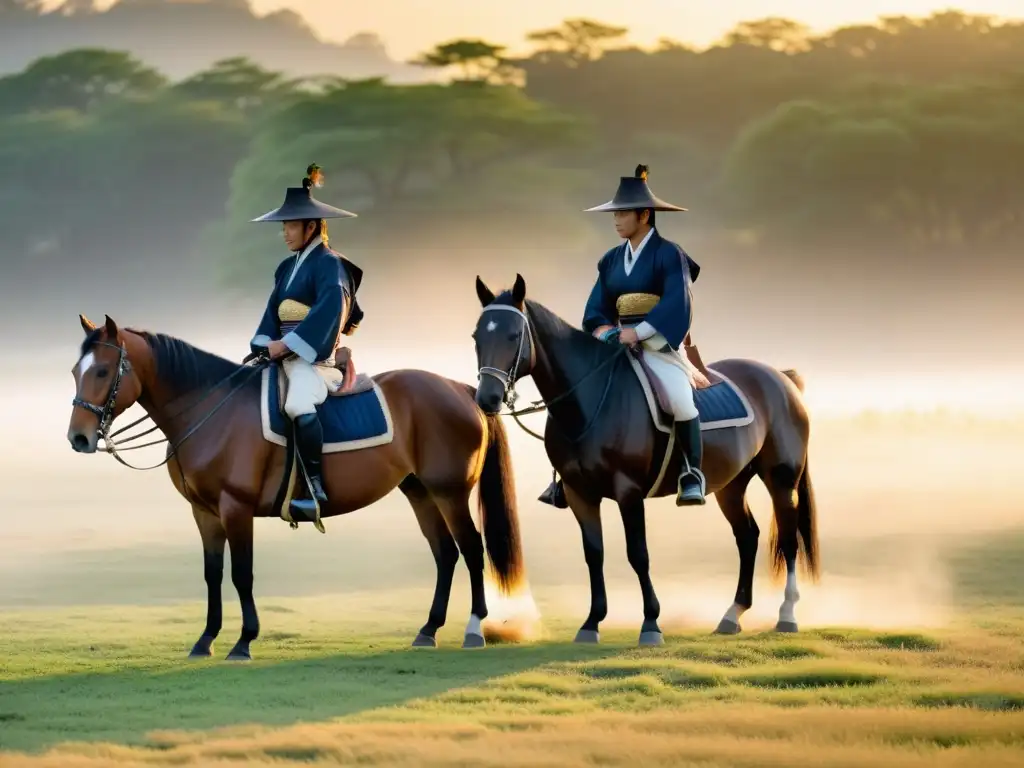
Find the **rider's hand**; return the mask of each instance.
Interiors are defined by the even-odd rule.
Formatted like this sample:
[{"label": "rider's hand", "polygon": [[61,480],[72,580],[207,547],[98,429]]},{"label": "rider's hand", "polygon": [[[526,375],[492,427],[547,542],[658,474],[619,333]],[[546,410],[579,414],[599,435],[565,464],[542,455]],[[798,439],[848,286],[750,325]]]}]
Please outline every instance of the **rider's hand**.
[{"label": "rider's hand", "polygon": [[633,347],[639,343],[639,338],[637,332],[632,328],[623,328],[620,332],[618,337],[621,344],[624,344]]},{"label": "rider's hand", "polygon": [[271,359],[277,360],[282,358],[289,354],[290,350],[284,342],[279,340],[275,340],[270,342],[267,347]]}]

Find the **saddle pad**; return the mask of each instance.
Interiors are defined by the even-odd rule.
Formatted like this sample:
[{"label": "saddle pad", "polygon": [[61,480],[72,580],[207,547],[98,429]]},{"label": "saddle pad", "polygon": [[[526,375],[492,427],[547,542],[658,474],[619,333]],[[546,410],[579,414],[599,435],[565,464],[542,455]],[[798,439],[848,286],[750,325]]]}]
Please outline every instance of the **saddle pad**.
[{"label": "saddle pad", "polygon": [[[324,439],[323,450],[324,454],[356,450],[389,444],[393,439],[393,425],[389,408],[383,393],[374,381],[371,387],[357,393],[347,394],[343,397],[329,396],[317,410],[323,429]],[[261,388],[261,416],[263,437],[269,442],[282,446],[287,446],[287,418],[284,414],[281,381],[283,375],[275,365],[263,370]]]},{"label": "saddle pad", "polygon": [[[714,382],[711,386],[694,390],[695,405],[699,414],[702,431],[747,426],[754,421],[753,412],[748,400],[740,389],[730,380],[714,368],[708,368]],[[641,384],[655,427],[664,432],[672,432],[673,420],[670,414],[664,413],[658,403],[657,398],[642,364],[633,356],[629,354],[628,358]]]}]

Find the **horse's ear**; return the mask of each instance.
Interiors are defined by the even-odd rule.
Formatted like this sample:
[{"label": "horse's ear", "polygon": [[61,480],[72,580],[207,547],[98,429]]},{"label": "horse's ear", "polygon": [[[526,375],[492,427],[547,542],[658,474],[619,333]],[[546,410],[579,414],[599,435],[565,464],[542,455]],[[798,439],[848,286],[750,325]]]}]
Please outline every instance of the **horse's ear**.
[{"label": "horse's ear", "polygon": [[484,283],[478,275],[476,281],[476,289],[477,295],[481,303],[482,307],[486,307],[495,301],[495,295]]},{"label": "horse's ear", "polygon": [[90,334],[96,327],[84,314],[80,314],[79,317],[82,328],[86,335]]},{"label": "horse's ear", "polygon": [[118,328],[116,324],[109,316],[105,316],[105,326],[107,337],[112,340],[116,339],[118,335]]},{"label": "horse's ear", "polygon": [[526,284],[524,278],[518,273],[513,287],[512,294],[513,299],[516,304],[521,306],[524,302],[526,297]]}]

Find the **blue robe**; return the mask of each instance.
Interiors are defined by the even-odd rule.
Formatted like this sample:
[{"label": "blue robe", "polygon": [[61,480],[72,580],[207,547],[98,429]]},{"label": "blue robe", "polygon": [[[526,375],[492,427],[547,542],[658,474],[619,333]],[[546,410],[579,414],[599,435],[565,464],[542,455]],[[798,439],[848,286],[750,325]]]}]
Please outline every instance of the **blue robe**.
[{"label": "blue robe", "polygon": [[678,350],[689,331],[692,320],[691,285],[697,278],[700,268],[678,244],[664,239],[655,230],[627,276],[625,269],[626,243],[611,249],[603,256],[598,265],[598,276],[584,310],[583,329],[590,332],[603,325],[617,325],[619,321],[615,303],[621,295],[633,293],[647,293],[659,296],[660,300],[644,319],[664,337],[673,350]]},{"label": "blue robe", "polygon": [[[273,287],[264,313],[250,346],[255,353],[268,345],[271,340],[282,340],[289,349],[311,364],[332,360],[340,333],[351,334],[355,330],[363,315],[354,296],[362,280],[362,271],[339,254],[321,243],[308,253],[290,285],[286,286],[299,254],[287,258],[276,268]],[[287,298],[310,307],[308,315],[298,324],[282,326],[278,316],[278,306]]]}]

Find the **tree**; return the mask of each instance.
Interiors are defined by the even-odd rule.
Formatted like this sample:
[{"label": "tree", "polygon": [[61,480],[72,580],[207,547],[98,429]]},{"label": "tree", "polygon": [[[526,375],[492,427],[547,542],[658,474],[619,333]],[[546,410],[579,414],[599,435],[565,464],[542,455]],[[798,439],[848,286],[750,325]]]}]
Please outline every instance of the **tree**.
[{"label": "tree", "polygon": [[129,96],[154,93],[165,85],[166,79],[155,70],[143,64],[126,52],[109,51],[100,49],[76,49],[64,53],[39,59],[27,67],[23,72],[0,81],[0,87],[10,101],[4,105],[8,110],[27,111],[33,110],[72,109],[84,112],[112,99]]},{"label": "tree", "polygon": [[230,105],[243,112],[250,113],[261,110],[271,104],[279,103],[294,93],[297,84],[286,80],[282,74],[265,69],[244,57],[235,57],[216,61],[211,68],[190,77],[174,86],[172,91],[188,99],[201,101],[208,100]]},{"label": "tree", "polygon": [[725,166],[725,189],[737,220],[758,226],[773,236],[863,241],[866,231],[907,245],[950,246],[1010,243],[1024,235],[1024,110],[1020,83],[914,86],[847,93],[842,101],[788,103],[746,129],[730,153]]},{"label": "tree", "polygon": [[514,75],[514,69],[503,56],[504,46],[496,45],[477,39],[460,39],[438,45],[410,62],[420,66],[442,69],[457,67],[461,69],[463,80],[496,83],[508,82]]},{"label": "tree", "polygon": [[770,17],[761,20],[739,23],[725,37],[726,44],[731,46],[742,45],[765,48],[784,53],[793,53],[809,49],[810,30],[805,24],[777,17]]},{"label": "tree", "polygon": [[559,27],[532,32],[526,36],[528,40],[541,44],[543,52],[560,52],[575,64],[596,58],[612,42],[622,39],[629,31],[624,27],[616,27],[585,19],[571,19],[566,21]]},{"label": "tree", "polygon": [[[247,224],[255,215],[280,204],[281,189],[298,184],[303,170],[312,159],[324,167],[333,199],[343,200],[345,208],[374,214],[345,224],[348,240],[364,238],[375,243],[418,237],[438,226],[460,231],[459,220],[471,215],[478,233],[489,214],[507,222],[513,210],[544,208],[524,187],[526,182],[563,190],[568,187],[550,183],[561,174],[569,186],[574,178],[552,159],[558,152],[579,142],[578,122],[528,99],[517,88],[471,84],[390,86],[378,79],[352,83],[320,96],[305,97],[267,121],[253,145],[253,151],[234,172],[227,222],[212,242],[222,243],[239,258],[224,263],[230,280],[244,280],[250,273],[254,252],[269,266],[279,255],[269,250],[265,233]],[[391,232],[380,224],[387,216],[402,223]]]}]

